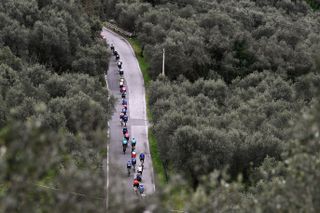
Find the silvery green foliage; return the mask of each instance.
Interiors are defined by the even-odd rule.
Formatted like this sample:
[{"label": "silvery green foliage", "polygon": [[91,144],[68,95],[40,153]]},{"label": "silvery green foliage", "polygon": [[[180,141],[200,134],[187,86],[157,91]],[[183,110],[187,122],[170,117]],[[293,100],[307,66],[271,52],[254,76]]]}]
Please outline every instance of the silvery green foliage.
[{"label": "silvery green foliage", "polygon": [[[113,16],[121,26],[136,33],[139,40],[145,47],[145,54],[150,64],[150,71],[154,80],[161,71],[162,49],[166,48],[166,74],[171,79],[175,79],[182,74],[192,81],[201,77],[208,78],[210,69],[215,71],[222,76],[225,81],[229,83],[237,77],[243,77],[255,71],[270,70],[283,76],[294,79],[309,72],[315,71],[314,56],[317,52],[320,41],[319,32],[319,12],[315,11],[304,1],[273,1],[234,0],[230,1],[169,1],[151,2],[155,7],[149,7],[144,4],[134,3],[120,3],[115,6],[118,12]],[[143,11],[137,8],[145,8]]]},{"label": "silvery green foliage", "polygon": [[92,20],[88,15],[80,13],[80,6],[75,3],[56,0],[52,1],[33,1],[5,0],[0,3],[0,140],[0,192],[0,212],[105,212],[105,177],[101,166],[106,154],[105,150],[107,122],[112,113],[113,99],[108,99],[109,94],[103,79],[108,63],[108,56],[106,45],[97,39],[100,28],[99,22]]},{"label": "silvery green foliage", "polygon": [[[181,78],[177,81],[171,82],[167,80],[158,80],[152,83],[149,90],[150,94],[149,104],[152,110],[154,122],[153,131],[158,140],[158,146],[164,166],[167,171],[173,169],[180,172],[196,186],[202,175],[206,175],[216,169],[220,170],[227,166],[231,177],[236,178],[238,174],[242,174],[246,181],[249,177],[251,169],[260,165],[267,156],[280,160],[282,151],[293,137],[292,123],[296,122],[302,108],[308,106],[308,99],[310,95],[314,97],[316,93],[315,86],[318,85],[308,80],[308,76],[295,83],[290,82],[271,71],[257,72],[250,74],[242,79],[235,80],[232,84],[228,85],[222,80],[206,80],[200,79],[192,83],[185,79]],[[299,88],[303,81],[310,82],[308,90],[304,91],[309,95],[301,95]],[[318,75],[310,75],[314,80],[319,78]]]}]

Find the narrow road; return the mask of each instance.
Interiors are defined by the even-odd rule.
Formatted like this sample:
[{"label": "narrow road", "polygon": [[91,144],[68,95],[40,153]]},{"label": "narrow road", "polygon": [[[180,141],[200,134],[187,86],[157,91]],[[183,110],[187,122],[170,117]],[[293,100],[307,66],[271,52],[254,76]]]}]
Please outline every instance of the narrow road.
[{"label": "narrow road", "polygon": [[[155,190],[153,168],[149,149],[148,134],[148,125],[146,113],[146,106],[144,80],[137,60],[131,47],[124,38],[109,30],[104,28],[101,34],[106,39],[109,44],[113,43],[120,56],[123,63],[124,73],[127,89],[129,116],[128,127],[130,135],[130,138],[135,137],[137,141],[136,152],[137,150],[137,167],[139,163],[138,157],[141,152],[145,153],[146,158],[145,159],[142,184],[143,183],[145,187],[145,194],[152,194]],[[121,109],[121,97],[119,89],[119,77],[118,70],[114,56],[112,56],[109,64],[109,68],[107,78],[109,88],[112,94],[117,100],[114,113],[110,122],[110,141],[108,153],[109,159],[108,190],[110,194],[116,193],[121,194],[126,197],[137,197],[133,191],[132,183],[136,173],[132,174],[128,178],[126,164],[130,157],[131,147],[129,146],[125,155],[122,153],[122,128],[119,121],[119,116]],[[108,202],[112,202],[112,197],[110,197]]]}]

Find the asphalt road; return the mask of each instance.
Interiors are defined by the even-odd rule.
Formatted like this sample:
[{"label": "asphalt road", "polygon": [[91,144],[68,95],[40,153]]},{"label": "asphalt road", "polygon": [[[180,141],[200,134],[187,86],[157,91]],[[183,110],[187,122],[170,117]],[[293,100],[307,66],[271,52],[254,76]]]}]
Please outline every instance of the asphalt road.
[{"label": "asphalt road", "polygon": [[[136,149],[137,151],[137,166],[139,163],[138,157],[141,152],[145,153],[145,159],[142,184],[143,183],[145,187],[145,194],[152,194],[155,190],[153,168],[149,149],[148,134],[148,125],[146,113],[146,109],[145,90],[143,78],[138,62],[131,47],[126,41],[125,39],[113,32],[103,28],[101,35],[105,38],[109,44],[113,43],[116,49],[120,55],[120,59],[123,63],[124,73],[127,89],[129,116],[128,127],[130,135],[130,138],[135,137],[137,141]],[[112,94],[117,100],[114,113],[109,124],[110,128],[110,141],[108,153],[109,154],[108,185],[109,185],[108,189],[111,193],[122,193],[123,196],[130,197],[136,197],[132,185],[135,174],[131,173],[129,178],[127,174],[126,164],[130,157],[131,147],[129,146],[125,155],[122,153],[122,128],[119,121],[119,116],[121,108],[121,97],[119,89],[119,76],[114,55],[112,56],[109,64],[109,68],[107,78],[109,88]]]}]

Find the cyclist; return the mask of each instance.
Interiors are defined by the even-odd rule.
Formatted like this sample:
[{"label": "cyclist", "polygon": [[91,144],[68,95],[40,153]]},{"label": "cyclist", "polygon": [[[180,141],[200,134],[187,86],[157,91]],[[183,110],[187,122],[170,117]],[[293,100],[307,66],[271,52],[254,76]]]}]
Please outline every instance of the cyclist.
[{"label": "cyclist", "polygon": [[139,157],[141,164],[143,164],[145,159],[145,154],[144,153],[140,153]]},{"label": "cyclist", "polygon": [[122,131],[124,135],[126,132],[128,132],[128,131],[127,127],[123,127]]},{"label": "cyclist", "polygon": [[128,142],[130,137],[130,136],[128,131],[127,131],[124,136],[124,137]]},{"label": "cyclist", "polygon": [[136,149],[135,148],[137,142],[135,138],[134,137],[131,139],[131,143],[132,151]]},{"label": "cyclist", "polygon": [[131,158],[136,158],[136,153],[137,152],[133,151],[131,153]]},{"label": "cyclist", "polygon": [[125,124],[126,127],[126,123],[128,122],[128,115],[124,115],[123,117],[123,121]]},{"label": "cyclist", "polygon": [[119,75],[122,76],[124,75],[124,71],[121,67],[121,69],[119,69]]},{"label": "cyclist", "polygon": [[122,142],[123,150],[124,155],[125,154],[128,142],[125,138],[123,138]]},{"label": "cyclist", "polygon": [[[123,86],[125,82],[124,83],[124,78],[122,76],[119,81],[119,84],[120,88]],[[122,83],[122,86],[121,85]]]},{"label": "cyclist", "polygon": [[143,166],[140,164],[137,169],[137,173],[141,175],[142,175],[143,171]]},{"label": "cyclist", "polygon": [[122,81],[119,82],[120,92],[122,92],[122,89],[124,85],[124,82]]},{"label": "cyclist", "polygon": [[113,53],[115,56],[118,55],[118,52],[114,49]]},{"label": "cyclist", "polygon": [[128,114],[127,113],[127,109],[124,107],[123,109],[122,107],[121,113],[124,115]]},{"label": "cyclist", "polygon": [[140,183],[142,180],[142,175],[138,174],[137,173],[136,178]]},{"label": "cyclist", "polygon": [[121,96],[123,99],[126,98],[126,92],[123,92],[121,95]]},{"label": "cyclist", "polygon": [[127,106],[128,102],[126,99],[122,99],[122,104],[123,106]]},{"label": "cyclist", "polygon": [[124,85],[121,90],[122,94],[124,92],[126,92],[126,87]]},{"label": "cyclist", "polygon": [[113,53],[115,49],[113,43],[110,45],[110,47],[112,51]]},{"label": "cyclist", "polygon": [[118,68],[120,69],[122,66],[122,61],[120,59],[117,63]]},{"label": "cyclist", "polygon": [[130,160],[127,162],[127,166],[128,176],[130,176],[130,172],[132,165],[131,161]]},{"label": "cyclist", "polygon": [[143,184],[139,184],[138,189],[141,196],[144,192],[144,188]]},{"label": "cyclist", "polygon": [[116,60],[119,60],[120,59],[120,55],[118,54],[116,54]]},{"label": "cyclist", "polygon": [[124,113],[121,112],[119,118],[120,116],[120,123],[122,127],[123,125],[123,119]]},{"label": "cyclist", "polygon": [[134,179],[133,183],[133,187],[135,191],[137,191],[139,187],[140,184],[138,180],[136,179]]},{"label": "cyclist", "polygon": [[131,161],[133,169],[134,170],[135,170],[136,162],[136,158],[132,158]]}]

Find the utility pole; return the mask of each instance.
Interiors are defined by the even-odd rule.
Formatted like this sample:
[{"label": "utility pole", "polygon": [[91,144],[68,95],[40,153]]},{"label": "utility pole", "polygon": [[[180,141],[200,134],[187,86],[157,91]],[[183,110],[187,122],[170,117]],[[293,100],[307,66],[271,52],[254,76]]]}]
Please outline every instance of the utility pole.
[{"label": "utility pole", "polygon": [[165,76],[165,50],[163,47],[163,57],[162,70],[162,75]]}]

